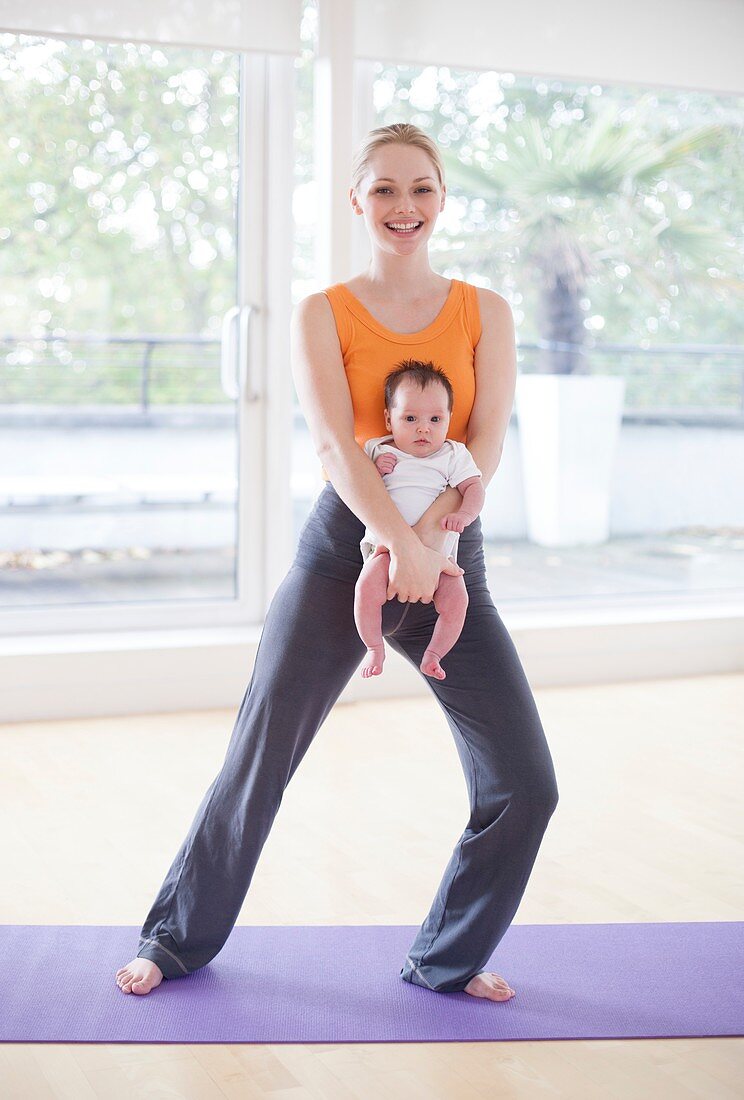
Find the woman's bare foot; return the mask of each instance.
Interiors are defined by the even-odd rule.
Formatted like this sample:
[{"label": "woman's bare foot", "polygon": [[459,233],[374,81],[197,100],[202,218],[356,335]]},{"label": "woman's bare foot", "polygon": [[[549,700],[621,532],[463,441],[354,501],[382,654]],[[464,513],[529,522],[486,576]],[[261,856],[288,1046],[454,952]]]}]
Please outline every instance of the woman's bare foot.
[{"label": "woman's bare foot", "polygon": [[428,648],[425,652],[420,665],[420,670],[426,675],[441,680],[446,679],[446,674],[442,668],[440,662],[440,657],[432,649]]},{"label": "woman's bare foot", "polygon": [[381,674],[385,658],[385,649],[384,644],[379,646],[368,647],[364,664],[362,665],[361,674],[363,678],[368,678],[372,676]]},{"label": "woman's bare foot", "polygon": [[515,992],[501,976],[491,972],[481,972],[473,977],[465,988],[465,992],[477,997],[482,997],[497,1001],[505,1001],[514,996]]},{"label": "woman's bare foot", "polygon": [[136,957],[128,964],[116,972],[116,983],[124,993],[133,993],[143,995],[148,993],[162,982],[164,975],[156,963],[144,958]]}]

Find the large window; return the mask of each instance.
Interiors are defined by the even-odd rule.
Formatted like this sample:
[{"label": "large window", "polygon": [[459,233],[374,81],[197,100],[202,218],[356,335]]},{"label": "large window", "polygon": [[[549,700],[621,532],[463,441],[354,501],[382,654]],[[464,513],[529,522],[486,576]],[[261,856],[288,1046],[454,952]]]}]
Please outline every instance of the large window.
[{"label": "large window", "polygon": [[726,596],[744,589],[744,323],[741,306],[744,283],[744,247],[740,233],[744,166],[742,130],[744,100],[709,94],[584,84],[504,73],[396,65],[374,63],[374,125],[410,120],[438,139],[445,157],[449,197],[431,246],[436,271],[499,291],[512,305],[518,332],[520,380],[502,464],[490,486],[483,517],[490,585],[499,600],[527,607],[539,601]]},{"label": "large window", "polygon": [[239,86],[238,57],[221,51],[2,35],[0,57],[3,174],[0,183],[1,288],[0,299],[0,605],[13,608],[85,603],[235,597],[237,433],[234,364]]},{"label": "large window", "polygon": [[[483,513],[491,589],[502,604],[739,593],[744,582],[743,396],[742,99],[475,71],[359,62],[359,116],[374,124],[414,121],[440,141],[447,166],[448,200],[431,247],[436,271],[499,291],[510,301],[518,328],[520,384],[504,453]],[[261,433],[242,430],[234,373],[245,315],[238,316],[240,262],[238,197],[242,178],[240,56],[227,50],[0,35],[0,111],[5,168],[0,185],[0,612],[87,605],[234,603],[250,533],[238,510],[240,445],[255,449]],[[292,300],[320,289],[314,258],[317,235],[313,86],[318,7],[309,0],[303,10],[301,50],[295,59]],[[294,542],[323,480],[297,399],[292,405],[291,530],[283,542]],[[284,354],[267,363],[269,375],[289,370]],[[269,196],[280,181],[265,179]]]}]

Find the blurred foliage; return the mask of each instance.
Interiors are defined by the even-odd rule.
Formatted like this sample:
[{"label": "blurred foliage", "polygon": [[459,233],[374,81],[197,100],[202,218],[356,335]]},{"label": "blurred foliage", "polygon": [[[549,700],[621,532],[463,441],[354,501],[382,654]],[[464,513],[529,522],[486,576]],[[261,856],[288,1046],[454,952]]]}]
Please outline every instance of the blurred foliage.
[{"label": "blurred foliage", "polygon": [[[571,338],[581,343],[589,334],[607,342],[743,344],[742,293],[744,286],[744,171],[744,98],[682,91],[571,83],[559,79],[456,70],[439,66],[417,67],[379,64],[374,67],[377,126],[407,120],[427,130],[443,147],[449,198],[442,225],[432,241],[432,262],[438,271],[498,290],[511,301],[522,341]],[[560,282],[567,288],[577,312],[550,301],[550,287]]]},{"label": "blurred foliage", "polygon": [[[431,245],[435,270],[501,291],[512,304],[522,343],[548,338],[581,342],[743,344],[742,283],[744,278],[742,98],[690,92],[590,85],[514,74],[374,64],[376,124],[410,120],[431,133],[444,150],[449,198]],[[4,168],[0,183],[0,333],[196,334],[219,338],[222,315],[236,301],[236,202],[238,181],[239,57],[226,51],[40,38],[0,34],[0,138]],[[311,0],[304,7],[301,55],[296,59],[294,300],[315,289],[313,73],[317,10]],[[136,383],[135,361],[118,378]],[[562,369],[576,369],[578,361],[569,354]]]},{"label": "blurred foliage", "polygon": [[55,329],[109,333],[218,333],[221,316],[235,301],[235,204],[238,176],[239,57],[219,51],[51,39],[0,35],[0,112],[4,170],[0,184],[0,279],[0,332],[42,334]]}]

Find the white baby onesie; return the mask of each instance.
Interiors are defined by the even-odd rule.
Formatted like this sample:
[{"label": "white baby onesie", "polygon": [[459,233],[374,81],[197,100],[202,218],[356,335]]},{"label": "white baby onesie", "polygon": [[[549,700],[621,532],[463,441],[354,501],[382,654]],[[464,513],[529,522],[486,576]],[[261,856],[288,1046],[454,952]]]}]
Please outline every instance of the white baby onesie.
[{"label": "white baby onesie", "polygon": [[[434,500],[450,485],[455,486],[470,477],[482,475],[466,445],[448,438],[435,453],[420,457],[408,454],[395,446],[392,434],[367,440],[364,445],[365,453],[374,461],[383,453],[392,452],[398,460],[392,472],[384,476],[383,480],[391,497],[408,524],[415,524]],[[368,526],[360,543],[360,547],[364,562],[374,552],[378,539]],[[456,561],[460,532],[450,531],[441,552]]]}]

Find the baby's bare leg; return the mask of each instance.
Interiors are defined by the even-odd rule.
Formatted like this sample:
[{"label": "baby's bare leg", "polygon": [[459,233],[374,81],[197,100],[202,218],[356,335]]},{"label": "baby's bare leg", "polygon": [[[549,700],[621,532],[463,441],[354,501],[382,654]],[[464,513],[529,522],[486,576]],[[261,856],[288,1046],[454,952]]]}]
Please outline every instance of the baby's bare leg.
[{"label": "baby's bare leg", "polygon": [[446,679],[446,674],[442,668],[440,662],[458,640],[465,620],[469,599],[466,586],[462,576],[452,576],[442,572],[434,597],[434,604],[438,615],[431,641],[422,658],[420,669],[424,674],[440,680]]},{"label": "baby's bare leg", "polygon": [[361,672],[363,678],[381,674],[385,656],[385,649],[382,634],[382,607],[387,601],[387,589],[389,581],[390,556],[388,552],[382,552],[372,557],[368,558],[363,567],[355,587],[354,612],[355,621],[360,638],[367,647],[367,654],[362,665]]}]

